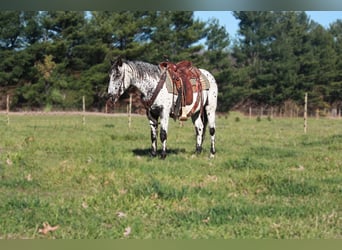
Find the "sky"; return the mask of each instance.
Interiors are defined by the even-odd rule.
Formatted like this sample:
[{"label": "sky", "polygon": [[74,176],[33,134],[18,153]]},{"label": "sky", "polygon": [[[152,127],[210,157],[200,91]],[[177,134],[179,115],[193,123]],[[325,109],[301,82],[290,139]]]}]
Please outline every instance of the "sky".
[{"label": "sky", "polygon": [[[232,14],[232,11],[195,11],[194,14],[195,19],[198,18],[200,20],[205,22],[212,18],[215,18],[219,20],[220,25],[224,26],[229,34],[231,39],[236,38],[236,33],[238,29],[238,22]],[[334,22],[338,19],[342,19],[342,11],[305,11],[310,18],[310,19],[322,25],[323,27],[328,28],[330,23]]]}]

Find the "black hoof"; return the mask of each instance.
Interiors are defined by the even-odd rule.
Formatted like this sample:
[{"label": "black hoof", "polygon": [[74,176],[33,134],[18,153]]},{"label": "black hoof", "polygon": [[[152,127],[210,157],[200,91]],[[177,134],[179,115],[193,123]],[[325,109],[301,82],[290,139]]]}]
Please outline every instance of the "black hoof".
[{"label": "black hoof", "polygon": [[166,157],[166,151],[162,151],[161,154],[160,158],[164,160]]},{"label": "black hoof", "polygon": [[157,156],[157,152],[152,150],[150,153],[151,158],[152,157],[156,157]]}]

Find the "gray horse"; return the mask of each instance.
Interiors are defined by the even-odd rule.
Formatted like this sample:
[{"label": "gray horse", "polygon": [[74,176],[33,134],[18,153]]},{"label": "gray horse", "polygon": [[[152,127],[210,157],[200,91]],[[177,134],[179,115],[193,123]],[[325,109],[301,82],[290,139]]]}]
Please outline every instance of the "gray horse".
[{"label": "gray horse", "polygon": [[[142,101],[145,105],[151,129],[151,142],[152,144],[151,155],[156,157],[157,153],[158,120],[160,119],[160,138],[162,146],[161,158],[165,159],[167,148],[167,137],[169,118],[176,102],[177,96],[169,90],[166,83],[169,76],[164,68],[157,65],[139,61],[124,61],[120,58],[113,63],[110,72],[110,78],[108,90],[108,94],[114,104],[124,92],[131,86],[135,86],[142,94]],[[206,127],[209,123],[209,131],[211,138],[211,143],[210,156],[213,157],[215,153],[215,115],[217,104],[217,96],[218,92],[216,80],[208,71],[200,68],[201,78],[205,78],[208,84],[208,88],[203,88],[200,94],[200,105],[194,105],[197,99],[198,93],[194,92],[192,105],[190,105],[190,110],[192,107],[191,118],[196,130],[196,152],[199,153],[202,151],[202,145]]]}]

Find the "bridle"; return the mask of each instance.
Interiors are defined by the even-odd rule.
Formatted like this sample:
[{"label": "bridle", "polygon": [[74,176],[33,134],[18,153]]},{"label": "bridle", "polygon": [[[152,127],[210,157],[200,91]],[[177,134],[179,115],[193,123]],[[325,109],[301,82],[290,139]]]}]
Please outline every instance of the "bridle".
[{"label": "bridle", "polygon": [[125,76],[125,71],[123,71],[123,73],[121,74],[123,74],[121,82],[118,90],[116,94],[112,95],[114,94],[108,94],[108,97],[113,103],[115,99],[116,100],[120,97],[120,93],[124,93],[126,90],[124,82]]}]

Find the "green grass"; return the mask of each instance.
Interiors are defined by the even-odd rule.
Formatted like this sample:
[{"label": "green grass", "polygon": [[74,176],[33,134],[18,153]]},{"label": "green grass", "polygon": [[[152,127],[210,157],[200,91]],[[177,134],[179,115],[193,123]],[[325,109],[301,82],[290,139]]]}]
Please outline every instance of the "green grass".
[{"label": "green grass", "polygon": [[[132,127],[128,128],[127,117],[87,116],[85,126],[80,115],[11,115],[9,127],[3,114],[0,119],[0,238],[10,239],[21,238],[93,239],[102,238],[116,239],[120,238],[155,239],[260,238],[291,239],[342,238],[342,131],[341,120],[323,119],[308,119],[308,133],[303,135],[303,119],[249,119],[241,116],[237,120],[234,113],[227,117],[217,117],[217,153],[214,159],[209,158],[210,143],[207,136],[204,145],[204,152],[200,155],[194,155],[195,144],[194,129],[189,120],[181,128],[177,122],[170,121],[168,139],[168,157],[164,160],[149,157],[150,133],[147,119],[143,117],[132,117]],[[58,229],[45,235],[38,232],[46,221],[52,226],[59,225]],[[127,237],[123,235],[128,226],[131,230]]]}]

